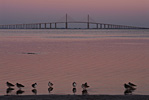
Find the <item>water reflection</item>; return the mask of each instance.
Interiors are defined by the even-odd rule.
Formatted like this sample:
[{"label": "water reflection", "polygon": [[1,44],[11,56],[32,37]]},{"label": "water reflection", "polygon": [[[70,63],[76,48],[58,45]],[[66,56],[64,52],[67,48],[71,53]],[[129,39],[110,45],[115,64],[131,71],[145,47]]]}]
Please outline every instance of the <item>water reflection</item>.
[{"label": "water reflection", "polygon": [[26,91],[24,91],[20,89],[17,91],[16,90],[16,95],[22,94]]},{"label": "water reflection", "polygon": [[10,88],[10,87],[6,89],[6,92],[8,96],[14,89],[15,88]]},{"label": "water reflection", "polygon": [[37,89],[32,89],[32,93],[35,95],[37,95]]},{"label": "water reflection", "polygon": [[83,88],[82,95],[88,95],[88,90],[84,89]]}]

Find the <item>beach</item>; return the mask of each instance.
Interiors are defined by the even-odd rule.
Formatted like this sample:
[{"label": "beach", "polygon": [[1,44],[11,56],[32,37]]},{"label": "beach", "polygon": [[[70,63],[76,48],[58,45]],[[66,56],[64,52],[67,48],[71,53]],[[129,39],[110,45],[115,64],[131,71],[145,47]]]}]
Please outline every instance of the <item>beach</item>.
[{"label": "beach", "polygon": [[119,95],[27,95],[25,96],[0,96],[0,100],[149,100],[149,96],[147,95],[131,95],[127,96]]}]

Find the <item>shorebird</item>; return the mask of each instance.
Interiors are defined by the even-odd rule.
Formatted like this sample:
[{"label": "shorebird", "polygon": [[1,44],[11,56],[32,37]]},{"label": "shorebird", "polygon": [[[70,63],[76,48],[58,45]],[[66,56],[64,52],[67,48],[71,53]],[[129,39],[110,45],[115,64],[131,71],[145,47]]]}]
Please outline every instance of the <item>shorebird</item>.
[{"label": "shorebird", "polygon": [[135,86],[133,87],[138,86],[134,84],[130,82],[129,82],[128,84],[131,86]]},{"label": "shorebird", "polygon": [[9,88],[11,87],[7,88],[6,92],[7,94],[7,95],[13,91],[15,89],[13,88]]},{"label": "shorebird", "polygon": [[10,89],[10,87],[14,87],[14,85],[12,83],[8,82],[6,82],[6,84]]},{"label": "shorebird", "polygon": [[16,82],[16,86],[20,89],[23,87],[26,87],[24,85],[17,83]]},{"label": "shorebird", "polygon": [[72,83],[72,84],[74,88],[76,87],[77,83],[75,82]]},{"label": "shorebird", "polygon": [[19,89],[20,90],[16,91],[16,93],[17,95],[22,94],[26,91],[24,91]]},{"label": "shorebird", "polygon": [[37,90],[35,89],[33,89],[32,92],[36,95],[37,94]]},{"label": "shorebird", "polygon": [[37,84],[38,83],[35,83],[31,85],[33,86],[31,87],[36,88]]},{"label": "shorebird", "polygon": [[130,85],[125,83],[124,85],[125,89],[134,91],[135,90],[137,89],[135,88]]},{"label": "shorebird", "polygon": [[87,82],[84,84],[82,84],[82,88],[85,89],[89,87],[87,83]]},{"label": "shorebird", "polygon": [[49,94],[53,89],[53,87],[49,87],[48,90]]},{"label": "shorebird", "polygon": [[53,86],[53,83],[49,81],[48,85],[49,87]]},{"label": "shorebird", "polygon": [[126,89],[131,88],[131,86],[130,85],[125,83],[124,86]]}]

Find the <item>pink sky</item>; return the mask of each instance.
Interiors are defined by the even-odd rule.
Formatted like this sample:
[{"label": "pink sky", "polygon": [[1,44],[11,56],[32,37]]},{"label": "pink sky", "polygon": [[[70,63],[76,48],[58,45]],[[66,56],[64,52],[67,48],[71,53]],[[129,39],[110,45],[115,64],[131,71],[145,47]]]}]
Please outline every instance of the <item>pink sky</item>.
[{"label": "pink sky", "polygon": [[43,22],[56,20],[60,19],[67,13],[74,18],[74,19],[79,20],[85,19],[87,14],[90,14],[95,21],[101,22],[117,24],[124,24],[141,26],[145,26],[149,27],[149,5],[149,0],[0,0],[0,24],[15,23],[19,23],[38,22]]}]

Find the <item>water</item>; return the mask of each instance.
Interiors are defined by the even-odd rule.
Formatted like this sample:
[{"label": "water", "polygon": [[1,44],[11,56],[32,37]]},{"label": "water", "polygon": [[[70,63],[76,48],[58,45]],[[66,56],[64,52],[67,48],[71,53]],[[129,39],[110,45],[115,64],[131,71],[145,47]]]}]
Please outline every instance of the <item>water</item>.
[{"label": "water", "polygon": [[[37,82],[38,84],[37,89],[39,94],[48,94],[48,82],[50,81],[54,83],[53,90],[50,94],[72,94],[72,82],[77,82],[77,94],[81,94],[82,92],[81,84],[87,82],[91,86],[88,90],[89,94],[123,94],[125,90],[123,86],[124,83],[132,82],[137,84],[137,89],[133,94],[149,94],[149,65],[148,61],[149,57],[149,30],[0,30],[0,95],[5,95],[7,87],[5,83],[8,81],[14,83],[21,83],[26,86],[21,90],[24,90],[26,94],[32,95],[31,89],[32,90],[31,84]],[[18,89],[16,86],[15,89],[11,94],[15,94]],[[27,54],[29,53],[36,53],[34,54]]]}]

